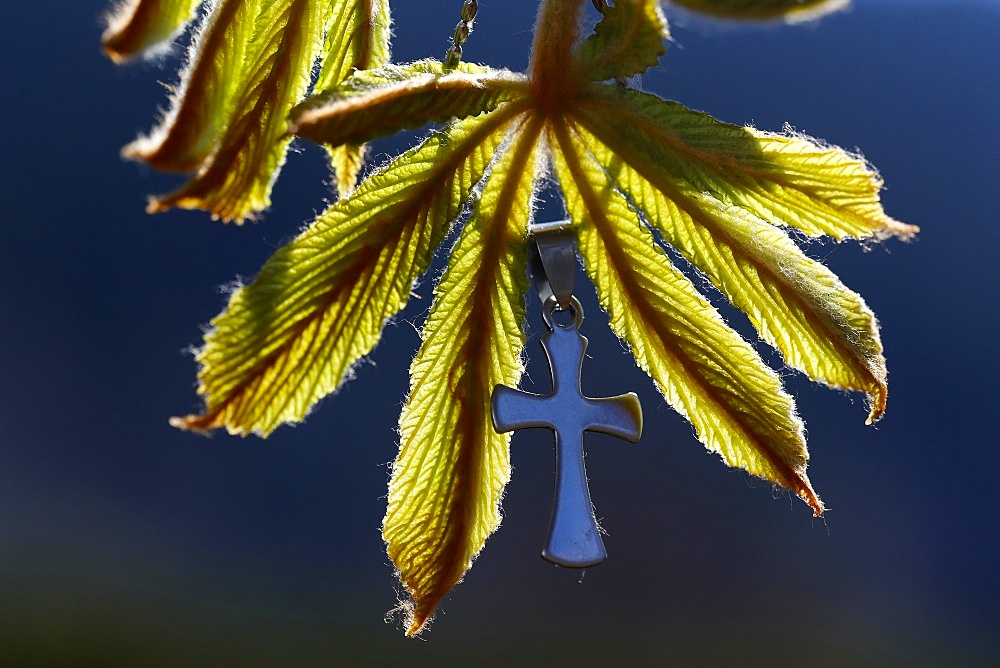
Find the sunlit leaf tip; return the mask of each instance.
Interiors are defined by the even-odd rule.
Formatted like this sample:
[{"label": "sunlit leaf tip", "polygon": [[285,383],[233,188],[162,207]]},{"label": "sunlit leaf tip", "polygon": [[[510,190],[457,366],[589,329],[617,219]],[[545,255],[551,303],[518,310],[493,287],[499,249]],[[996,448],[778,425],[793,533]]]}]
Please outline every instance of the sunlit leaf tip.
[{"label": "sunlit leaf tip", "polygon": [[422,345],[411,367],[411,392],[400,418],[400,452],[393,466],[383,533],[389,554],[411,599],[407,636],[420,632],[445,594],[459,582],[501,520],[499,503],[510,474],[509,434],[499,434],[492,428],[490,397],[496,384],[517,385],[524,370],[522,361],[526,250],[525,238],[532,207],[539,122],[531,119],[495,164],[473,212],[454,249],[447,270],[435,290],[434,303],[422,333]]},{"label": "sunlit leaf tip", "polygon": [[672,4],[677,5],[689,10],[719,18],[734,20],[765,21],[780,19],[790,22],[811,20],[833,12],[843,10],[850,6],[852,0],[671,0]]},{"label": "sunlit leaf tip", "polygon": [[328,154],[339,198],[344,199],[350,196],[356,187],[358,175],[363,167],[368,147],[364,144],[344,144],[336,147],[328,147]]},{"label": "sunlit leaf tip", "polygon": [[586,74],[591,80],[623,79],[639,74],[656,65],[666,50],[665,41],[669,36],[667,22],[660,9],[660,0],[619,0],[613,5],[604,5],[602,18],[595,27],[594,32],[577,48],[577,55]]},{"label": "sunlit leaf tip", "polygon": [[285,160],[290,140],[286,135],[288,113],[304,96],[311,82],[311,69],[322,48],[327,7],[311,0],[276,0],[264,3],[227,1],[214,5],[192,48],[190,61],[170,110],[157,130],[124,149],[127,156],[145,160],[157,168],[196,172],[189,182],[173,193],[151,198],[147,211],[160,212],[174,207],[207,210],[216,218],[237,223],[253,218],[269,206],[272,185]]},{"label": "sunlit leaf tip", "polygon": [[126,61],[168,40],[183,28],[196,12],[202,0],[125,0],[116,6],[107,16],[107,26],[102,36],[102,44],[108,57],[117,63]]}]

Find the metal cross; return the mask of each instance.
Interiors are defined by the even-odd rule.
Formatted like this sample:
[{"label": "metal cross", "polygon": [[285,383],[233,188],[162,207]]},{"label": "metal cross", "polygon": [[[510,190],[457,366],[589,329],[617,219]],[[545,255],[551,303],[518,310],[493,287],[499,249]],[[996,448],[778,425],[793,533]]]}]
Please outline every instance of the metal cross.
[{"label": "metal cross", "polygon": [[635,442],[641,435],[642,417],[639,399],[633,392],[610,398],[589,398],[582,394],[579,377],[588,340],[578,332],[583,310],[574,298],[571,308],[575,316],[571,325],[563,326],[552,320],[552,312],[556,310],[555,296],[546,301],[545,315],[551,331],[540,338],[548,359],[552,375],[552,393],[547,396],[529,393],[498,385],[492,394],[492,412],[495,428],[499,432],[543,426],[554,431],[557,477],[549,540],[541,556],[555,565],[580,568],[595,565],[605,560],[607,555],[595,517],[588,487],[584,461],[583,442],[584,431],[597,431]]},{"label": "metal cross", "polygon": [[[585,431],[602,432],[634,442],[641,436],[642,416],[638,397],[632,393],[610,398],[587,398],[581,391],[580,376],[587,340],[578,331],[583,315],[579,302],[570,294],[567,309],[561,308],[559,294],[549,294],[543,306],[543,314],[550,331],[540,339],[548,359],[552,376],[552,393],[546,396],[529,393],[498,385],[492,394],[492,413],[495,429],[501,433],[524,428],[545,427],[554,431],[557,475],[554,505],[548,542],[542,554],[544,559],[559,566],[582,568],[598,564],[606,559],[607,555],[595,517],[589,491],[584,463],[583,440]],[[553,312],[569,309],[574,318],[569,325],[561,325],[553,319]]]}]

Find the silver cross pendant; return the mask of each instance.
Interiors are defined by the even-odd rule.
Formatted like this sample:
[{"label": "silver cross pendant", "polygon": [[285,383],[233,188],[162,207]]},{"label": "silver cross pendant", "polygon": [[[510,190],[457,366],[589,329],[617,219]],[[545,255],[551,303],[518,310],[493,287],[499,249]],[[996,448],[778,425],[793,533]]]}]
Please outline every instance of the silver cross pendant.
[{"label": "silver cross pendant", "polygon": [[[578,332],[583,319],[582,307],[572,293],[576,261],[572,230],[567,221],[531,226],[536,248],[532,263],[533,281],[543,304],[543,317],[550,332],[541,337],[541,343],[548,359],[552,377],[552,394],[538,395],[498,385],[492,395],[492,414],[495,428],[499,433],[542,426],[553,431],[555,439],[556,485],[549,539],[542,553],[544,559],[559,566],[581,568],[599,564],[607,558],[590,497],[584,461],[583,438],[586,431],[603,432],[635,443],[641,435],[642,415],[638,398],[633,392],[610,398],[590,398],[583,395],[579,379],[588,340]],[[568,324],[561,324],[554,314],[567,310],[572,318]]]}]

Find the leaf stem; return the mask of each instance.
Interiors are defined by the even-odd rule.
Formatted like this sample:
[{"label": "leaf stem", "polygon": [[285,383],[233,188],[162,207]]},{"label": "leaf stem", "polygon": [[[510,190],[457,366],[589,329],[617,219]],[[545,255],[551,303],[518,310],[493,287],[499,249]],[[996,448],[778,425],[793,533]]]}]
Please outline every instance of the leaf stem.
[{"label": "leaf stem", "polygon": [[557,113],[563,110],[568,102],[575,98],[582,81],[579,75],[573,49],[578,40],[580,16],[583,0],[542,0],[537,19],[529,69],[530,89],[541,110],[549,114]]}]

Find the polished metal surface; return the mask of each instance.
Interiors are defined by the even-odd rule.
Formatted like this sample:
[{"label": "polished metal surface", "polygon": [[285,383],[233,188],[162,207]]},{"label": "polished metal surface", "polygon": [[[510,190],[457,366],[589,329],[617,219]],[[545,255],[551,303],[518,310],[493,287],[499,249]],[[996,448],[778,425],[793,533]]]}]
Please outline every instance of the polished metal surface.
[{"label": "polished metal surface", "polygon": [[543,304],[554,294],[561,310],[569,308],[571,299],[574,293],[574,281],[577,263],[575,247],[575,237],[570,219],[540,223],[532,223],[529,228],[529,233],[533,242],[531,249],[531,273],[539,298]]},{"label": "polished metal surface", "polygon": [[584,462],[583,440],[585,431],[603,432],[635,443],[641,435],[642,415],[638,397],[632,393],[610,398],[590,398],[582,395],[580,377],[587,341],[578,331],[583,318],[582,308],[575,297],[570,297],[568,309],[574,318],[564,326],[554,319],[554,313],[562,310],[554,294],[543,305],[543,314],[550,331],[540,339],[549,362],[552,378],[552,393],[547,396],[529,393],[499,385],[495,387],[492,397],[492,413],[495,429],[500,432],[543,426],[554,431],[557,480],[549,539],[542,555],[546,560],[560,566],[580,568],[595,565],[606,559],[607,555],[593,511]]}]

